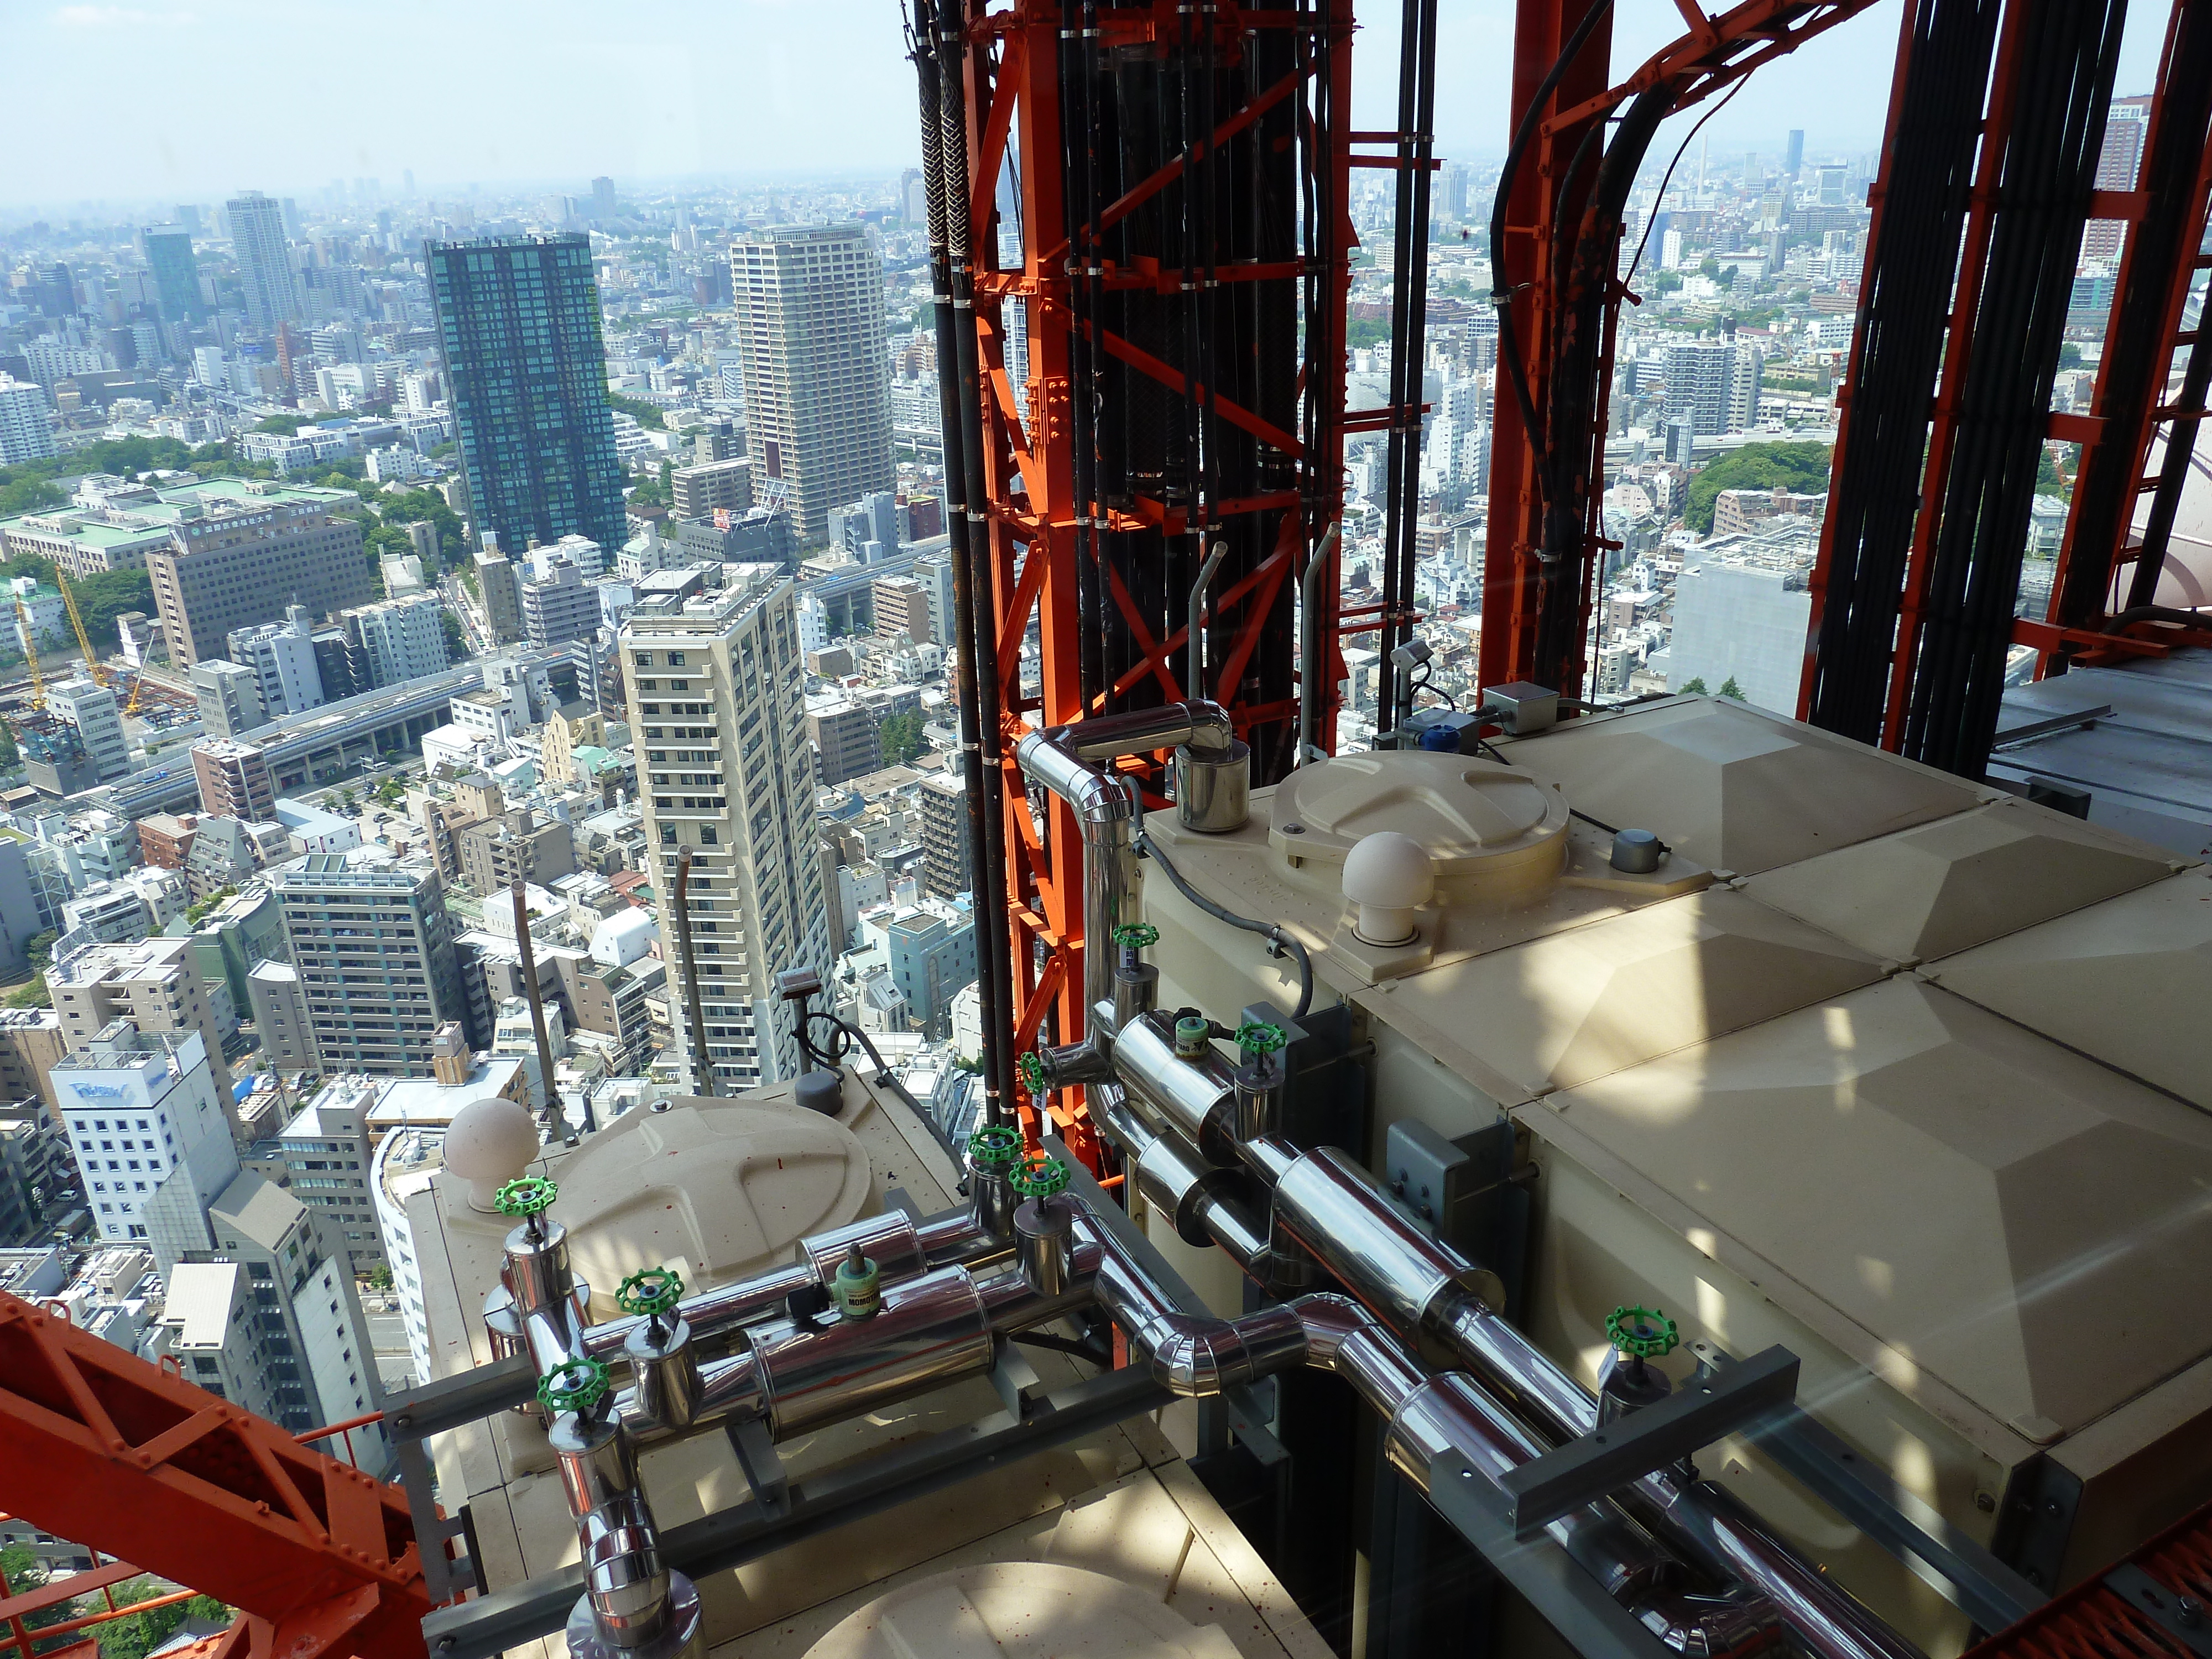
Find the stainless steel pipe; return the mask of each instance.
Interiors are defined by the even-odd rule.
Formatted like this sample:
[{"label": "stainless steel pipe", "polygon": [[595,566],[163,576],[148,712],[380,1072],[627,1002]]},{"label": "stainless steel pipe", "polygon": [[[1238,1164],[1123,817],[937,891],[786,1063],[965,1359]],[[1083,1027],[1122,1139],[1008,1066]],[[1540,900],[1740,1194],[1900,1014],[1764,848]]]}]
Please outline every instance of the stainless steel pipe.
[{"label": "stainless steel pipe", "polygon": [[[1006,1253],[1007,1246],[978,1224],[971,1211],[919,1224],[896,1210],[801,1240],[801,1261],[694,1294],[679,1304],[674,1314],[689,1323],[702,1355],[725,1351],[743,1327],[781,1315],[790,1295],[818,1285],[825,1288],[851,1242],[860,1241],[886,1283],[945,1266],[984,1263]],[[645,1325],[643,1318],[625,1317],[591,1325],[583,1332],[583,1353],[611,1364],[622,1363],[629,1334]]]},{"label": "stainless steel pipe", "polygon": [[1486,1275],[1445,1245],[1426,1235],[1389,1204],[1366,1170],[1338,1149],[1324,1146],[1302,1156],[1284,1170],[1274,1187],[1273,1214],[1275,1233],[1305,1252],[1388,1324],[1413,1344],[1425,1363],[1437,1369],[1453,1363],[1453,1350],[1442,1339],[1445,1316],[1482,1285]]},{"label": "stainless steel pipe", "polygon": [[1231,1167],[1237,1163],[1236,1141],[1237,1099],[1234,1073],[1209,1041],[1201,1054],[1188,1059],[1175,1052],[1175,1014],[1154,1010],[1129,1023],[1114,1039],[1111,1059],[1114,1073],[1135,1101],[1174,1130],[1214,1167]]},{"label": "stainless steel pipe", "polygon": [[571,1652],[610,1649],[626,1654],[651,1654],[657,1659],[695,1649],[700,1639],[700,1617],[696,1594],[688,1594],[680,1604],[674,1594],[676,1578],[661,1556],[652,1513],[642,1491],[629,1438],[620,1420],[569,1412],[556,1416],[548,1437],[580,1542],[586,1592],[568,1624]]},{"label": "stainless steel pipe", "polygon": [[[1488,1306],[1468,1285],[1473,1266],[1399,1216],[1369,1173],[1337,1149],[1325,1148],[1293,1158],[1279,1142],[1244,1146],[1248,1165],[1274,1176],[1275,1225],[1389,1324],[1415,1341],[1433,1367],[1464,1366],[1519,1407],[1545,1433],[1571,1439],[1595,1428],[1599,1407],[1594,1396]],[[1816,1659],[1911,1659],[1918,1650],[1722,1491],[1703,1481],[1680,1485],[1653,1474],[1626,1495],[1636,1511],[1650,1516],[1667,1543],[1720,1578],[1739,1580],[1771,1601]]]},{"label": "stainless steel pipe", "polygon": [[[1129,792],[1101,766],[1120,757],[1185,745],[1208,757],[1226,758],[1237,740],[1228,713],[1211,702],[1194,702],[1098,717],[1026,734],[1017,745],[1017,759],[1024,774],[1068,805],[1077,818],[1083,841],[1085,1007],[1088,1012],[1114,1002],[1113,930],[1127,917],[1135,873],[1130,827],[1141,811]],[[1103,1062],[1103,1048],[1088,1038],[1084,1044],[1068,1045],[1068,1064]],[[1058,1081],[1091,1081],[1091,1078],[1069,1076]]]}]

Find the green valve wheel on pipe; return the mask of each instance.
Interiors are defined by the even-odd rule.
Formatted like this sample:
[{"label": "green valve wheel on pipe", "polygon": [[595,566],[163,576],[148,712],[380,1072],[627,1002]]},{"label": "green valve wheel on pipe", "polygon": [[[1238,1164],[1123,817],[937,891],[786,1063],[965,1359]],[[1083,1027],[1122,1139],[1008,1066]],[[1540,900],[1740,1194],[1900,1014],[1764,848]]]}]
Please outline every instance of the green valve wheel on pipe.
[{"label": "green valve wheel on pipe", "polygon": [[968,1158],[971,1165],[980,1169],[1000,1169],[1015,1164],[1022,1156],[1024,1146],[1023,1137],[1018,1130],[1008,1126],[983,1126],[971,1133],[967,1144]]},{"label": "green valve wheel on pipe", "polygon": [[1240,1025],[1235,1039],[1240,1050],[1247,1055],[1261,1057],[1280,1051],[1287,1043],[1287,1035],[1281,1027],[1269,1023],[1253,1021]]},{"label": "green valve wheel on pipe", "polygon": [[537,1398],[548,1411],[556,1413],[586,1413],[605,1399],[611,1388],[611,1375],[607,1365],[592,1358],[574,1358],[542,1376],[538,1384]]},{"label": "green valve wheel on pipe", "polygon": [[1125,950],[1139,950],[1151,947],[1158,943],[1160,937],[1158,927],[1148,923],[1129,923],[1117,927],[1112,933],[1113,942],[1120,948]]},{"label": "green valve wheel on pipe", "polygon": [[534,1217],[548,1210],[558,1196],[558,1185],[550,1179],[540,1176],[524,1176],[509,1181],[499,1188],[495,1196],[495,1206],[501,1214],[520,1218]]},{"label": "green valve wheel on pipe", "polygon": [[1014,1191],[1028,1200],[1047,1200],[1066,1189],[1071,1177],[1066,1165],[1057,1157],[1039,1152],[1031,1153],[1013,1166],[1007,1177]]},{"label": "green valve wheel on pipe", "polygon": [[1023,1054],[1018,1060],[1018,1067],[1024,1086],[1032,1096],[1042,1097],[1050,1092],[1042,1056],[1033,1050]]},{"label": "green valve wheel on pipe", "polygon": [[686,1288],[679,1274],[666,1267],[651,1267],[623,1279],[615,1296],[617,1304],[623,1312],[636,1316],[655,1319],[676,1309]]},{"label": "green valve wheel on pipe", "polygon": [[1660,1310],[1636,1306],[1617,1307],[1606,1321],[1605,1328],[1609,1343],[1624,1356],[1638,1360],[1661,1358],[1673,1352],[1679,1344],[1677,1323]]}]

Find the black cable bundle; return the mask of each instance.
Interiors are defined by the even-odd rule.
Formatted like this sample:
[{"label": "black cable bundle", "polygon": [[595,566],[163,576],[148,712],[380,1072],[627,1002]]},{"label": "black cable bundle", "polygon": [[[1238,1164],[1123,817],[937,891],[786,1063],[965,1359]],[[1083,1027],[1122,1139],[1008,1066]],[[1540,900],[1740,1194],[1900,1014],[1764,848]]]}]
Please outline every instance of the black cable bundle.
[{"label": "black cable bundle", "polygon": [[1942,357],[1996,39],[1999,0],[1914,0],[1913,23],[1884,172],[1884,194],[1859,304],[1844,444],[1836,458],[1827,515],[1827,566],[1809,714],[1812,723],[1864,742],[1879,742],[1882,732],[1902,592],[1921,494],[1929,417]]}]

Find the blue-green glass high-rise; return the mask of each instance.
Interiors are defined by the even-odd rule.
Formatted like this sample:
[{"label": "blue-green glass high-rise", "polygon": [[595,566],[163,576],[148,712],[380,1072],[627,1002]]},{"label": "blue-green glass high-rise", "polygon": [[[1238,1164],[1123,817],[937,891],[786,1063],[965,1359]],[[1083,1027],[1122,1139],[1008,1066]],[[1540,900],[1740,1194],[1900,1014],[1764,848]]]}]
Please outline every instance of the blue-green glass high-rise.
[{"label": "blue-green glass high-rise", "polygon": [[612,556],[625,540],[622,475],[607,399],[600,313],[587,235],[558,234],[540,237],[507,236],[425,245],[429,278],[461,457],[477,532],[496,532],[501,550],[512,555],[571,533],[588,537]]}]

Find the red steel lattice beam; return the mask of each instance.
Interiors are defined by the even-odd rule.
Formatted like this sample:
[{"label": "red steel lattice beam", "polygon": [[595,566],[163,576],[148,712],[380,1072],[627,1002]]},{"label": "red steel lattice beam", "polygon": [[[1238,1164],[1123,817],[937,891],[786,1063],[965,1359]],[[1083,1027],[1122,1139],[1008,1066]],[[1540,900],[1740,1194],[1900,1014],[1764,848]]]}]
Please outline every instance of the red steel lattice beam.
[{"label": "red steel lattice beam", "polygon": [[119,1557],[235,1607],[272,1626],[277,1647],[292,1659],[334,1650],[370,1659],[423,1659],[421,1620],[431,1610],[404,1492],[298,1443],[283,1429],[20,1299],[0,1292],[0,1505],[45,1529]]}]

